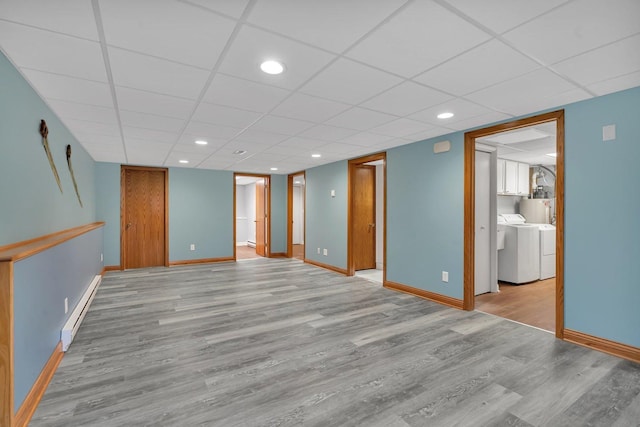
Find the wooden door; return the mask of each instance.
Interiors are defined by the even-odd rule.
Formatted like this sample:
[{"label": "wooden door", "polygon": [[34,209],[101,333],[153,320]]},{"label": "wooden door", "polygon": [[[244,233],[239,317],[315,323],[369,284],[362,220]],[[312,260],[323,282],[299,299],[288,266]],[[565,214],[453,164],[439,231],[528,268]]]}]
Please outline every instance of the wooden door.
[{"label": "wooden door", "polygon": [[354,189],[352,202],[353,204],[353,253],[355,270],[372,269],[376,269],[376,252],[375,207],[375,166],[361,165],[355,165],[354,182],[353,189]]},{"label": "wooden door", "polygon": [[266,227],[265,214],[266,210],[265,205],[265,191],[266,187],[263,179],[256,182],[256,187],[255,191],[256,197],[256,254],[262,256],[266,256]]},{"label": "wooden door", "polygon": [[167,265],[166,227],[167,215],[167,196],[166,189],[167,169],[127,167],[123,166],[122,170],[121,191],[122,196],[121,249],[121,262],[124,269]]}]

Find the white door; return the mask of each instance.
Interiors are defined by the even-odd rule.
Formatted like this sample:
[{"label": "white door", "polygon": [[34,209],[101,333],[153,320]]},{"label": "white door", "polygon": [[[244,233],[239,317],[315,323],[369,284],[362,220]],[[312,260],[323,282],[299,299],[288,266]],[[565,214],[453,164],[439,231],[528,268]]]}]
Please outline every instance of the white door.
[{"label": "white door", "polygon": [[304,244],[304,187],[298,185],[294,185],[293,190],[293,235],[292,244]]},{"label": "white door", "polygon": [[480,151],[476,151],[475,170],[475,273],[474,277],[475,287],[475,295],[491,292],[490,285],[491,262],[490,213],[491,188],[490,181],[490,167],[491,157],[490,153]]}]

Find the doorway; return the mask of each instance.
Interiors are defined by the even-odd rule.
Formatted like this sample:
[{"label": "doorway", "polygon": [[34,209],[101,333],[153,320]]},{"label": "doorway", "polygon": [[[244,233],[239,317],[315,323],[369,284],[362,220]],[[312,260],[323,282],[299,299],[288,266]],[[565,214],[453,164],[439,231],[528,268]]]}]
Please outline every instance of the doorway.
[{"label": "doorway", "polygon": [[306,189],[305,172],[301,172],[288,175],[288,220],[287,237],[288,241],[287,250],[287,257],[294,258],[304,261],[305,257],[304,243],[305,241],[305,205]]},{"label": "doorway", "polygon": [[[464,308],[470,311],[474,308],[550,331],[562,339],[564,326],[563,278],[564,186],[563,178],[564,164],[564,112],[562,110],[465,133],[465,253]],[[496,151],[492,158],[477,148],[479,144]],[[494,228],[487,240],[479,231],[487,225]],[[492,267],[497,267],[497,275],[487,279],[487,263]],[[486,185],[494,197],[486,210]],[[490,256],[497,255],[494,261],[479,252],[488,246]],[[489,212],[489,222],[484,218]]]},{"label": "doorway", "polygon": [[164,168],[157,168],[130,166],[121,165],[121,269],[141,268],[159,266],[168,266],[168,170]]},{"label": "doorway", "polygon": [[235,182],[234,189],[234,215],[235,219],[234,228],[234,258],[238,260],[251,259],[270,256],[270,184],[268,175],[261,175],[234,173]]},{"label": "doorway", "polygon": [[348,238],[347,270],[349,275],[361,275],[374,282],[384,283],[385,277],[386,251],[385,239],[386,197],[386,153],[379,153],[348,161],[349,173]]}]

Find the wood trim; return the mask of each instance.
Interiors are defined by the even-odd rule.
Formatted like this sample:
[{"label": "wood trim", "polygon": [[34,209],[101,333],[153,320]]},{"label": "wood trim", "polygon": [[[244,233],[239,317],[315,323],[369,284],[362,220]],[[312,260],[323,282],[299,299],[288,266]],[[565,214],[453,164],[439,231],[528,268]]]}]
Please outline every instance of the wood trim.
[{"label": "wood trim", "polygon": [[308,259],[304,259],[304,263],[310,264],[315,266],[329,270],[345,275],[349,275],[347,270],[341,268],[326,264],[318,262]]},{"label": "wood trim", "polygon": [[14,262],[31,256],[44,251],[52,247],[60,244],[93,230],[104,226],[105,222],[96,222],[59,231],[32,239],[14,243],[0,247],[0,262],[5,261]]},{"label": "wood trim", "polygon": [[556,138],[557,149],[556,168],[556,337],[563,338],[564,328],[564,186],[564,146],[565,142],[564,133],[564,110],[555,111],[492,126],[465,133],[464,162],[464,290],[464,310],[474,310],[474,268],[475,250],[474,246],[475,196],[475,139],[508,130],[512,130],[543,123],[555,121],[557,133]]},{"label": "wood trim", "polygon": [[640,348],[598,337],[570,329],[564,329],[564,340],[572,343],[596,350],[639,363],[640,363]]},{"label": "wood trim", "polygon": [[206,258],[199,259],[185,260],[170,261],[169,266],[189,265],[196,264],[202,264],[215,263],[224,262],[235,261],[235,256],[233,257]]},{"label": "wood trim", "polygon": [[354,239],[353,220],[353,206],[354,202],[352,198],[355,182],[355,166],[379,160],[383,160],[384,186],[384,229],[383,238],[384,242],[383,255],[383,281],[386,277],[386,219],[387,215],[386,208],[386,193],[387,189],[386,174],[386,152],[380,152],[349,160],[348,162],[347,203],[347,275],[351,276],[355,275],[355,264],[353,252]]},{"label": "wood trim", "polygon": [[271,253],[269,254],[269,258],[286,258],[288,257],[286,252],[277,252],[275,253]]},{"label": "wood trim", "polygon": [[13,262],[0,262],[0,426],[11,426],[12,424],[14,405],[14,382],[13,374],[14,370],[13,339]]},{"label": "wood trim", "polygon": [[113,271],[121,271],[123,270],[121,266],[119,265],[112,265],[108,266],[104,266],[103,272]]},{"label": "wood trim", "polygon": [[464,308],[462,300],[439,294],[390,281],[384,281],[384,286],[385,288],[413,295],[425,299],[457,309],[462,309]]},{"label": "wood trim", "polygon": [[15,415],[13,426],[27,426],[58,367],[64,355],[62,348],[62,342],[59,342],[31,389],[25,398],[21,406]]},{"label": "wood trim", "polygon": [[126,182],[126,170],[151,171],[160,171],[164,173],[164,232],[165,236],[164,241],[164,266],[169,267],[169,197],[168,191],[169,183],[168,178],[169,173],[168,168],[149,167],[139,166],[121,165],[120,205],[120,265],[124,271],[126,267],[126,256],[127,248],[125,242],[124,232],[126,224],[126,205],[125,200],[126,190],[125,186]]}]

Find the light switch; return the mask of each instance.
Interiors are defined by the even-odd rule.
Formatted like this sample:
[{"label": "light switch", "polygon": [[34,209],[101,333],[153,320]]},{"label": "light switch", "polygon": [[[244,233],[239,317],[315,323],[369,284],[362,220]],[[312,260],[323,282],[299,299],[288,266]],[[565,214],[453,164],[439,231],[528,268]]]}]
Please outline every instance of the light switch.
[{"label": "light switch", "polygon": [[611,124],[613,125],[609,125],[603,126],[602,130],[603,136],[603,141],[608,141],[615,140],[616,138],[616,124]]},{"label": "light switch", "polygon": [[330,195],[331,193],[331,197],[335,198],[336,194],[335,190],[333,190],[335,189],[331,190]]}]

